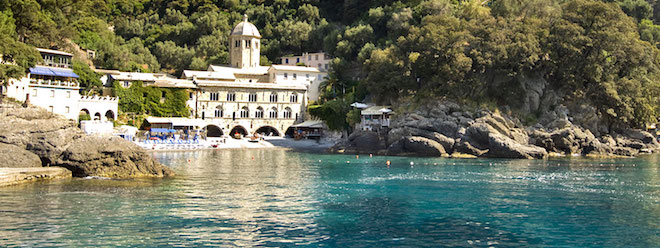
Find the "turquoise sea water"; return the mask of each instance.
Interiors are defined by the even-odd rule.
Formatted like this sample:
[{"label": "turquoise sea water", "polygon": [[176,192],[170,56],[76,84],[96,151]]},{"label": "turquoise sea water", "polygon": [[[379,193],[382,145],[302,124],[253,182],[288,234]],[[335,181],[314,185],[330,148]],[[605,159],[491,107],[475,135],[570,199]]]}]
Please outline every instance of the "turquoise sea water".
[{"label": "turquoise sea water", "polygon": [[[312,247],[443,247],[660,247],[660,156],[615,160],[566,159],[545,161],[515,160],[382,157],[307,154],[278,150],[235,150],[185,153],[154,153],[154,157],[178,172],[178,178],[162,180],[100,180],[80,179],[0,188],[0,247],[68,247],[115,246],[138,247],[267,246],[282,247],[298,245]],[[384,164],[388,159],[393,162],[389,168]]]}]

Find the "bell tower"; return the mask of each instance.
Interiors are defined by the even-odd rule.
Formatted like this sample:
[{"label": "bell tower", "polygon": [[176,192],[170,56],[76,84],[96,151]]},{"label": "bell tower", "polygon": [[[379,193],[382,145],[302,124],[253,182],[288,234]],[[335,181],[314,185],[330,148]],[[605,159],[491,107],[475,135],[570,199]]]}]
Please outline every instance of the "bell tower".
[{"label": "bell tower", "polygon": [[242,21],[234,27],[230,35],[229,43],[230,49],[230,64],[232,67],[243,68],[251,68],[259,66],[260,58],[260,40],[261,36],[257,28],[252,23],[248,22],[247,14],[245,14]]}]

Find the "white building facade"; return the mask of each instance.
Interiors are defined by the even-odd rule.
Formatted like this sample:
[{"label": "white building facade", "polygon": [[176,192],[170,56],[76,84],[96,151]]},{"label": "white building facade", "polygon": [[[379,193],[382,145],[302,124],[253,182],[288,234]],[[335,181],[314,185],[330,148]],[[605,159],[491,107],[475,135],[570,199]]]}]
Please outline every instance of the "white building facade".
[{"label": "white building facade", "polygon": [[301,63],[308,67],[314,67],[318,69],[323,72],[328,72],[332,59],[329,55],[324,52],[317,52],[315,53],[304,53],[299,56],[285,56],[281,58],[281,63],[284,65],[297,65]]},{"label": "white building facade", "polygon": [[[184,71],[183,78],[190,80],[198,87],[194,97],[195,104],[191,107],[196,118],[202,118],[207,124],[207,132],[209,136],[242,134],[247,135],[258,133],[281,136],[294,124],[303,120],[308,101],[314,97],[318,97],[318,91],[310,88],[317,87],[326,74],[317,68],[300,66],[281,65],[259,66],[261,36],[257,28],[245,16],[243,21],[234,27],[230,35],[230,66],[220,66],[212,65],[205,71]],[[312,91],[315,95],[309,96]]]},{"label": "white building facade", "polygon": [[88,97],[81,97],[78,76],[70,69],[71,65],[72,54],[60,51],[45,49],[37,49],[44,60],[36,66],[30,69],[26,76],[20,79],[14,79],[10,80],[8,85],[1,91],[8,96],[22,102],[27,100],[30,104],[44,108],[51,112],[61,115],[69,119],[78,120],[80,114],[82,109],[94,109],[98,111],[94,112],[88,112],[93,119],[96,112],[98,120],[116,119],[118,102],[116,98],[105,98],[88,101]]}]

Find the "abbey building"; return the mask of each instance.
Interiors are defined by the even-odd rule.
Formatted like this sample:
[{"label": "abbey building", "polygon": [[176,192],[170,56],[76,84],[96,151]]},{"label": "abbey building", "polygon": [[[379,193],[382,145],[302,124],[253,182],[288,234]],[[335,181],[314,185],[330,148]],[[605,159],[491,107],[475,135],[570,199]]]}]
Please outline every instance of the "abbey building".
[{"label": "abbey building", "polygon": [[283,136],[287,129],[295,123],[303,120],[306,108],[309,100],[315,100],[318,96],[318,86],[327,74],[314,67],[283,65],[260,66],[260,60],[261,36],[257,28],[244,15],[244,20],[235,26],[230,34],[229,43],[230,64],[226,66],[210,65],[206,71],[185,70],[182,77],[193,82],[196,87],[190,102],[194,117],[203,120],[208,124],[207,129],[209,136],[239,133],[244,134],[263,133]]}]

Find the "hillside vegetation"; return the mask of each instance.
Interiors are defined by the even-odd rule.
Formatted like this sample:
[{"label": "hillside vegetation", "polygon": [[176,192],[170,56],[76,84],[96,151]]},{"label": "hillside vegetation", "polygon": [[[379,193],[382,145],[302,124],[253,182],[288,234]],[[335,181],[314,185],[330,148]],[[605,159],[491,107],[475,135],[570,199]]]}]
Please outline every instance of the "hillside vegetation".
[{"label": "hillside vegetation", "polygon": [[[356,120],[356,113],[350,113],[348,104],[368,98],[387,105],[402,99],[448,98],[471,104],[507,105],[517,109],[520,96],[526,91],[524,78],[541,78],[548,81],[547,87],[559,92],[563,101],[584,102],[596,107],[600,117],[610,122],[631,126],[640,126],[658,118],[660,89],[658,83],[660,28],[657,24],[660,8],[655,0],[500,0],[486,1],[444,0],[372,1],[350,0],[323,1],[317,0],[157,0],[153,1],[137,0],[5,0],[0,3],[0,51],[6,59],[17,62],[15,66],[1,65],[0,80],[19,76],[39,58],[29,46],[72,50],[71,41],[82,48],[96,50],[95,67],[131,71],[169,72],[176,75],[185,69],[204,69],[210,64],[222,64],[228,61],[227,44],[228,33],[245,12],[262,33],[262,64],[276,63],[284,55],[323,50],[335,57],[330,75],[323,85],[322,99],[310,108],[310,112],[328,121],[332,129],[343,129]],[[90,78],[82,80],[87,89],[99,83]]]}]

